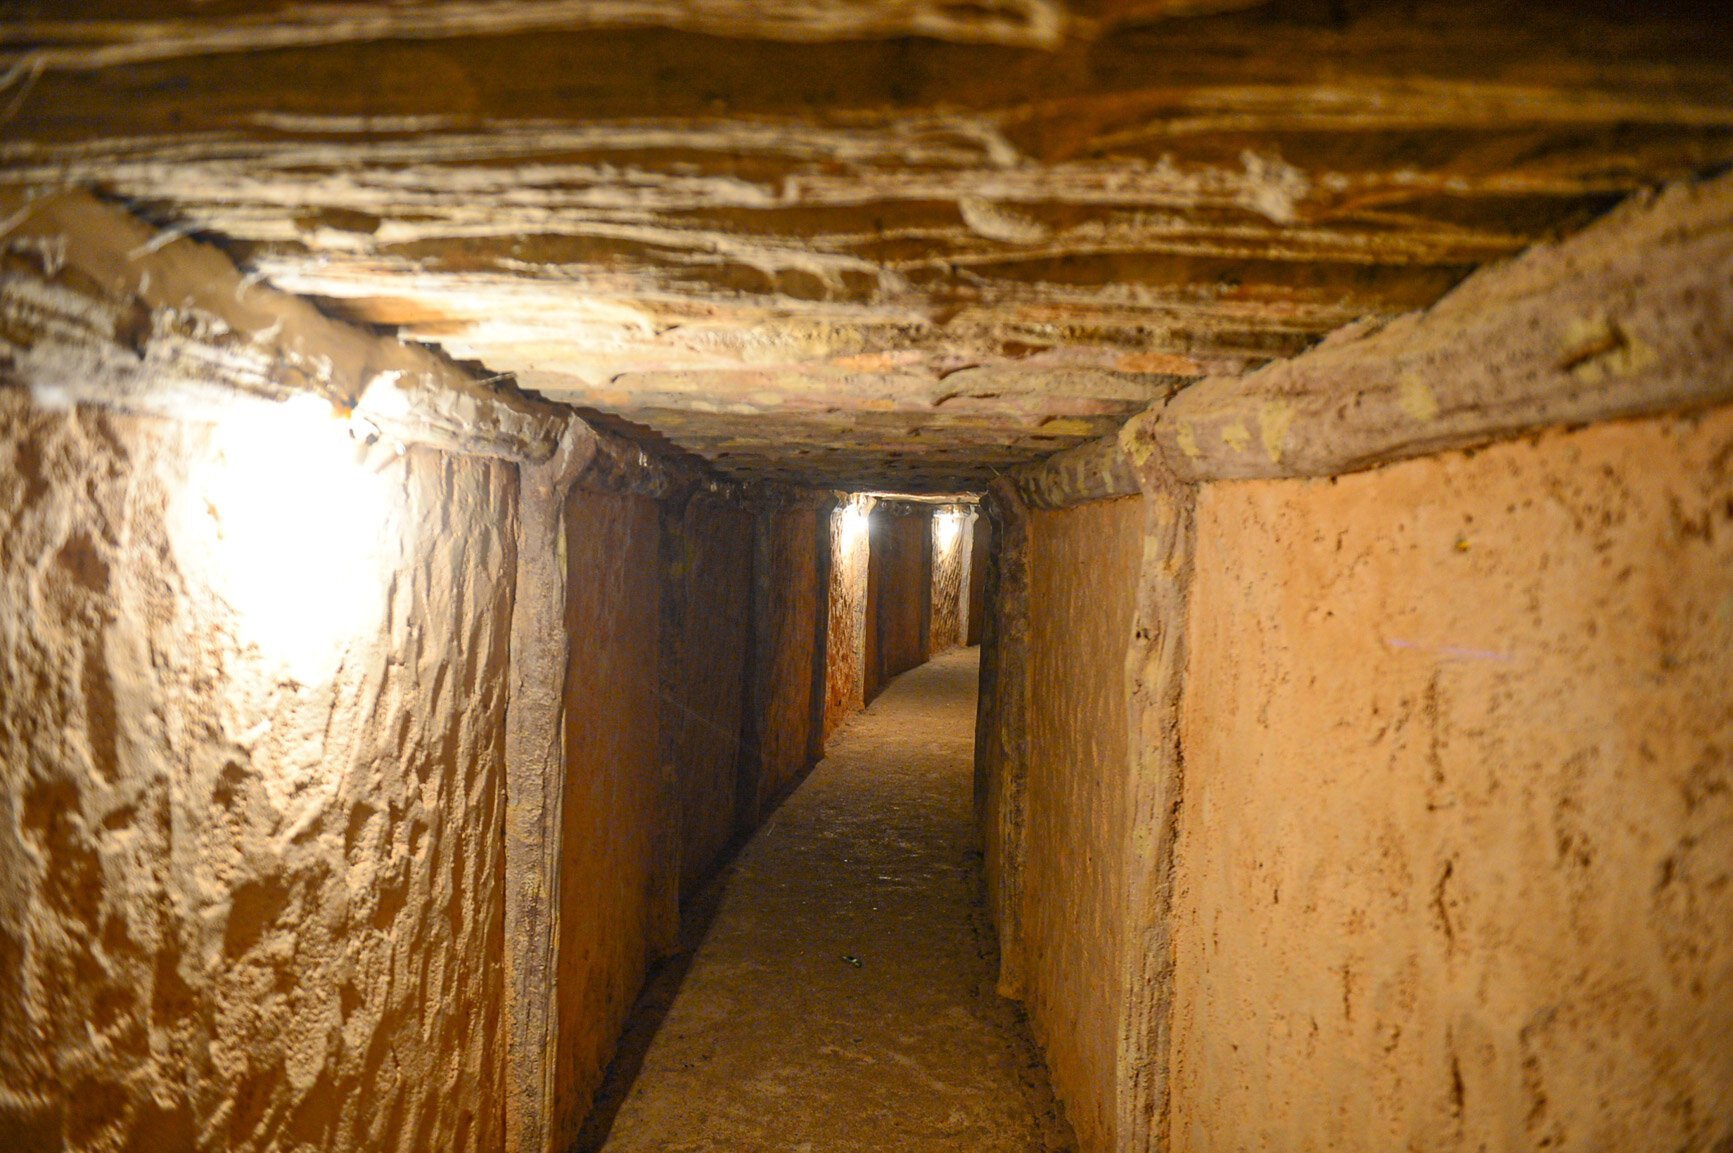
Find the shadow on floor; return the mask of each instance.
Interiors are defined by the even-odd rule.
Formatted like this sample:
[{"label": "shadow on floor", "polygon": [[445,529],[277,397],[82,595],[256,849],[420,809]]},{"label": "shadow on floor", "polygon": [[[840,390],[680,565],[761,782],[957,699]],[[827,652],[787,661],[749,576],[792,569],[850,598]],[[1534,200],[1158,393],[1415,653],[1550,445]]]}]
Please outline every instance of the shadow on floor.
[{"label": "shadow on floor", "polygon": [[597,1153],[606,1144],[619,1111],[639,1075],[646,1056],[670,1010],[723,901],[739,855],[750,838],[742,836],[727,848],[720,866],[682,908],[679,940],[675,952],[652,965],[643,989],[627,1019],[615,1053],[583,1125],[568,1153]]}]

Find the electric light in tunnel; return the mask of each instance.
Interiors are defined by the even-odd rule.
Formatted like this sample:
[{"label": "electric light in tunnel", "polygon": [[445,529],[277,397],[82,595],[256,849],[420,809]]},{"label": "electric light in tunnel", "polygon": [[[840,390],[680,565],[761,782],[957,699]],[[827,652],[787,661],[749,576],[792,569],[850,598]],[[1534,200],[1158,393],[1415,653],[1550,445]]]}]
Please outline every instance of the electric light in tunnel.
[{"label": "electric light in tunnel", "polygon": [[866,539],[869,527],[869,513],[863,505],[858,503],[850,503],[841,508],[839,526],[843,548],[851,550]]},{"label": "electric light in tunnel", "polygon": [[284,402],[237,407],[215,427],[208,450],[191,466],[176,522],[175,543],[184,571],[201,576],[234,613],[237,638],[302,685],[326,682],[334,676],[350,640],[378,629],[383,612],[398,510],[390,480],[368,464],[385,454],[369,452],[326,401],[304,394]]},{"label": "electric light in tunnel", "polygon": [[957,545],[962,526],[962,514],[952,509],[945,509],[934,515],[935,541],[940,552],[948,552]]}]

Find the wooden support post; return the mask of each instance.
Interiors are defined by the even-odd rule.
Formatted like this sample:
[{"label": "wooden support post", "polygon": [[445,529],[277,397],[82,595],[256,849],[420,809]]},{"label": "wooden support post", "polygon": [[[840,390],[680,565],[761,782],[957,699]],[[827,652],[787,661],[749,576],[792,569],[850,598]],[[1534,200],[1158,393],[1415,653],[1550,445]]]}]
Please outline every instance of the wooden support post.
[{"label": "wooden support post", "polygon": [[1167,1148],[1170,1039],[1174,979],[1171,937],[1176,844],[1180,823],[1184,765],[1179,718],[1186,671],[1190,584],[1194,565],[1196,486],[1177,479],[1158,455],[1126,453],[1137,461],[1145,515],[1143,553],[1133,628],[1126,661],[1130,798],[1124,868],[1128,888],[1121,982],[1123,993],[1117,1050],[1117,1130],[1120,1150],[1144,1153]]},{"label": "wooden support post", "polygon": [[565,730],[565,687],[570,639],[566,629],[567,558],[565,504],[575,481],[590,463],[596,442],[586,427],[574,421],[552,457],[543,463],[521,465],[516,594],[510,645],[511,667],[506,739],[505,898],[507,1056],[505,1114],[509,1153],[554,1153],[554,1078],[557,1037],[557,953]]}]

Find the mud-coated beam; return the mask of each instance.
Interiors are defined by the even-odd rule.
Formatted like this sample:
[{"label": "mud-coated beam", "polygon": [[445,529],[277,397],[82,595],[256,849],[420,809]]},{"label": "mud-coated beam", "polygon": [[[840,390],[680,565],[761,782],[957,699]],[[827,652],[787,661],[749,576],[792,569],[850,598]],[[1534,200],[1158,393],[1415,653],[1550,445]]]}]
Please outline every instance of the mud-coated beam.
[{"label": "mud-coated beam", "polygon": [[1318,477],[1358,471],[1417,456],[1511,439],[1549,427],[1715,406],[1733,398],[1733,175],[1635,196],[1595,224],[1560,243],[1538,245],[1510,262],[1482,269],[1428,310],[1407,314],[1383,326],[1349,326],[1311,350],[1243,377],[1209,377],[1130,418],[1131,439],[1115,435],[1092,441],[1008,474],[1029,508],[1053,509],[1140,494],[1140,461],[1125,452],[1163,456],[1169,475],[1182,482],[1251,478]]},{"label": "mud-coated beam", "polygon": [[590,463],[595,442],[587,427],[574,420],[554,455],[545,462],[520,466],[517,582],[510,645],[510,693],[506,732],[505,895],[507,1062],[505,1113],[508,1153],[548,1153],[553,1149],[558,970],[557,958],[563,781],[565,762],[565,690],[571,638],[566,625],[568,573],[564,507],[575,480]]},{"label": "mud-coated beam", "polygon": [[1092,501],[1134,496],[1140,492],[1139,481],[1116,433],[1054,455],[1036,465],[1014,470],[1010,475],[1023,502],[1030,508],[1061,509]]},{"label": "mud-coated beam", "polygon": [[1116,1129],[1121,1150],[1149,1153],[1168,1148],[1170,1026],[1173,1006],[1172,908],[1184,765],[1179,716],[1185,683],[1190,588],[1194,563],[1196,485],[1177,480],[1159,457],[1139,453],[1144,524],[1142,561],[1126,665],[1130,814],[1122,850],[1127,888],[1126,914],[1119,980],[1122,992],[1117,1039]]},{"label": "mud-coated beam", "polygon": [[1240,378],[1208,378],[1132,419],[1139,451],[1161,453],[1179,480],[1326,476],[1368,469],[1397,460],[1508,439],[1545,428],[1718,405],[1733,399],[1733,174],[1633,197],[1592,226],[1558,243],[1537,245],[1510,262],[1480,270],[1429,309],[1405,315],[1381,327],[1348,327],[1301,355]]},{"label": "mud-coated beam", "polygon": [[6,257],[0,272],[0,372],[52,403],[86,403],[157,415],[203,420],[221,416],[238,399],[282,400],[302,392],[317,396],[368,433],[444,450],[535,462],[553,455],[571,418],[568,410],[486,383],[440,354],[325,316],[309,302],[247,278],[221,250],[172,231],[160,231],[124,210],[77,189],[35,199],[0,190],[0,237]]}]

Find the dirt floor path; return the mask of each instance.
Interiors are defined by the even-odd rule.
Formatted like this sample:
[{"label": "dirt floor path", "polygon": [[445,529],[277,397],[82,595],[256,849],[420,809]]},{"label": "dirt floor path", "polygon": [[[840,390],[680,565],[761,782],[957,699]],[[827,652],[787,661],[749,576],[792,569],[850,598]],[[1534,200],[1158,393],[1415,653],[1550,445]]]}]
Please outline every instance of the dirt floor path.
[{"label": "dirt floor path", "polygon": [[948,653],[904,675],[831,739],[829,755],[758,833],[720,880],[713,920],[641,1057],[641,1070],[624,1095],[603,1148],[612,1153],[927,1151],[1054,1151],[1073,1147],[1048,1089],[1046,1075],[1017,1007],[994,994],[995,962],[971,828],[971,771],[978,649]]}]

